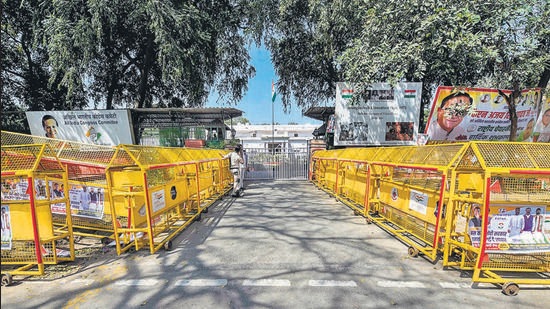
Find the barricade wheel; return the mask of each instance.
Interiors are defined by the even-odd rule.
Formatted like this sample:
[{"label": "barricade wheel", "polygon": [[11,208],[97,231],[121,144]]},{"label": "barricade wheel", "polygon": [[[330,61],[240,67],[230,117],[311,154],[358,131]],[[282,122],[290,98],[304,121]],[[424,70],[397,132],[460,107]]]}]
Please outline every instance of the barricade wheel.
[{"label": "barricade wheel", "polygon": [[12,274],[2,274],[1,277],[1,286],[9,286],[13,283],[13,279],[11,275]]},{"label": "barricade wheel", "polygon": [[207,212],[208,214],[208,207],[207,207],[205,208],[204,208],[202,212],[206,214]]},{"label": "barricade wheel", "polygon": [[372,219],[369,217],[366,218],[366,223],[368,224],[372,224],[373,223],[373,219]]},{"label": "barricade wheel", "polygon": [[516,283],[510,282],[506,282],[502,287],[502,291],[505,295],[510,296],[516,296],[519,292],[520,288],[519,287]]},{"label": "barricade wheel", "polygon": [[201,220],[201,214],[200,213],[198,214],[197,215],[194,220],[196,222],[202,221]]},{"label": "barricade wheel", "polygon": [[167,251],[171,251],[172,249],[172,241],[170,240],[164,244],[164,249]]},{"label": "barricade wheel", "polygon": [[413,257],[417,257],[419,253],[419,250],[416,248],[412,246],[411,245],[408,249],[408,252],[409,256]]}]

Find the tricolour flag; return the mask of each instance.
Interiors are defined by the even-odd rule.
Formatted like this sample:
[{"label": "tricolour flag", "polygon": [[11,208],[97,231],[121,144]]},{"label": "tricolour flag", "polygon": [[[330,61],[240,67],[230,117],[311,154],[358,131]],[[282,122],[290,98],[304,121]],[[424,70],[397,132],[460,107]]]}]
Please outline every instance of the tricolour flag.
[{"label": "tricolour flag", "polygon": [[342,99],[343,98],[347,99],[352,98],[353,94],[353,89],[342,89],[341,92]]},{"label": "tricolour flag", "polygon": [[273,80],[272,83],[271,96],[272,102],[274,102],[276,98],[276,94]]},{"label": "tricolour flag", "polygon": [[404,98],[415,98],[416,96],[416,90],[411,90],[407,89],[403,91],[405,92],[404,94]]}]

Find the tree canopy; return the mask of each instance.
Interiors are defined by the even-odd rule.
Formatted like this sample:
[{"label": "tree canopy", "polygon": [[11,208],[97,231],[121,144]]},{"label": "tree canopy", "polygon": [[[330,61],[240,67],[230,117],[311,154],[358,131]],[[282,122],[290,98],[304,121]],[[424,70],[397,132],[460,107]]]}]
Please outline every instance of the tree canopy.
[{"label": "tree canopy", "polygon": [[[250,44],[264,45],[270,51],[277,76],[276,88],[286,109],[295,106],[302,109],[331,102],[335,96],[336,82],[353,81],[360,91],[374,82],[423,82],[423,106],[428,106],[431,92],[439,85],[480,86],[512,90],[547,86],[550,75],[550,3],[546,0],[492,0],[481,2],[474,0],[299,0],[159,1],[103,0],[90,1],[2,0],[2,104],[5,111],[97,108],[160,107],[198,107],[204,104],[209,93],[215,91],[222,101],[237,104],[247,90],[248,80],[256,74],[248,52]],[[511,108],[516,97],[508,97]]]}]

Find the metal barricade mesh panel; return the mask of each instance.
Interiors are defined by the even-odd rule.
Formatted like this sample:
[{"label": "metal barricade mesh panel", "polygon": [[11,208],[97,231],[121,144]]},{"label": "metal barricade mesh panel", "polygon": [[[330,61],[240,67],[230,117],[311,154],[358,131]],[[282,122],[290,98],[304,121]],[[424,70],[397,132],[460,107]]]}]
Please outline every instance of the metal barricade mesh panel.
[{"label": "metal barricade mesh panel", "polygon": [[478,157],[472,148],[468,148],[465,152],[461,159],[459,161],[457,165],[457,168],[466,169],[470,169],[481,170],[482,168],[480,159]]},{"label": "metal barricade mesh panel", "polygon": [[2,146],[11,145],[47,144],[51,150],[51,154],[49,151],[45,156],[56,156],[62,161],[67,162],[74,161],[92,163],[98,165],[107,166],[114,154],[115,148],[107,146],[89,144],[72,141],[68,141],[44,137],[27,135],[5,131],[1,131]]},{"label": "metal barricade mesh panel", "polygon": [[406,185],[410,185],[420,187],[427,189],[439,190],[441,183],[442,175],[439,171],[417,169],[399,168],[395,168],[393,171],[393,181],[400,182]]},{"label": "metal barricade mesh panel", "polygon": [[406,213],[397,209],[390,207],[386,207],[386,212],[382,215],[388,220],[393,223],[398,225],[409,232],[415,237],[421,240],[426,243],[431,244],[433,243],[434,231],[434,226],[425,222]]},{"label": "metal barricade mesh panel", "polygon": [[550,154],[550,143],[476,143],[475,145],[482,155],[487,168],[497,168],[501,167],[510,168],[549,168],[550,166],[549,160]]},{"label": "metal barricade mesh panel", "polygon": [[523,272],[527,271],[534,272],[550,272],[550,252],[531,252],[528,254],[488,254],[489,259],[483,263],[483,268],[490,269],[499,269],[509,271],[519,271]]},{"label": "metal barricade mesh panel", "polygon": [[1,260],[2,264],[17,264],[36,263],[37,259],[35,246],[35,242],[30,240],[28,241],[16,240],[12,240],[12,245],[11,250],[1,250]]},{"label": "metal barricade mesh panel", "polygon": [[535,202],[550,203],[550,176],[544,177],[545,176],[538,177],[522,175],[493,175],[491,178],[491,193],[490,198],[492,202],[497,201],[520,201]]}]

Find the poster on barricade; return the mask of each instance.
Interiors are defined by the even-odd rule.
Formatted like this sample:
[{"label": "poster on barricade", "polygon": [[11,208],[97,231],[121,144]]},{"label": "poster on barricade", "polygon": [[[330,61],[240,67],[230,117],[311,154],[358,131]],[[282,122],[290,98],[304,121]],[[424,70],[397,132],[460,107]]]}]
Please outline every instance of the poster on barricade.
[{"label": "poster on barricade", "polygon": [[11,250],[12,246],[12,237],[10,209],[9,205],[6,205],[2,204],[1,207],[1,250]]},{"label": "poster on barricade", "polygon": [[129,110],[81,110],[79,111],[27,111],[26,115],[30,130],[32,135],[88,143],[97,145],[114,146],[121,144],[133,144],[133,131],[130,121]]},{"label": "poster on barricade", "polygon": [[386,83],[378,83],[372,84],[363,97],[354,99],[354,87],[352,83],[337,82],[335,107],[334,128],[334,146],[397,145],[415,145],[418,131],[420,106],[422,91],[422,83],[399,83],[394,87]]},{"label": "poster on barricade", "polygon": [[[499,94],[497,89],[479,88],[462,88],[443,86],[437,88],[425,132],[428,136],[429,140],[440,141],[446,140],[453,141],[505,141],[509,140],[511,124],[509,110],[504,98]],[[517,141],[528,142],[533,141],[536,121],[540,110],[539,105],[541,92],[539,88],[522,91],[516,109],[516,113],[518,117],[517,126]],[[503,93],[508,95],[512,92],[504,89]]]},{"label": "poster on barricade", "polygon": [[[486,248],[486,252],[491,253],[513,253],[521,254],[533,252],[550,252],[550,215],[549,210],[546,206],[540,205],[491,205],[490,210],[489,220],[487,224],[487,233],[485,241]],[[479,247],[481,235],[481,227],[483,219],[478,219],[475,215],[470,219],[469,226],[469,236],[474,247]]]},{"label": "poster on barricade", "polygon": [[2,178],[2,200],[30,200],[29,190],[28,179],[21,177],[16,177],[12,178]]},{"label": "poster on barricade", "polygon": [[[74,184],[70,186],[69,193],[69,199],[72,216],[89,218],[102,219],[104,212],[104,192],[102,187],[93,187],[82,184]],[[65,203],[55,203],[51,205],[52,213],[66,215],[66,210]],[[53,195],[51,199],[54,199]]]}]

